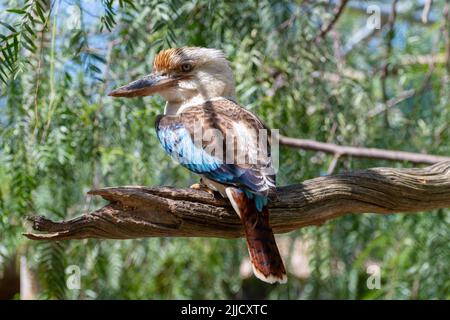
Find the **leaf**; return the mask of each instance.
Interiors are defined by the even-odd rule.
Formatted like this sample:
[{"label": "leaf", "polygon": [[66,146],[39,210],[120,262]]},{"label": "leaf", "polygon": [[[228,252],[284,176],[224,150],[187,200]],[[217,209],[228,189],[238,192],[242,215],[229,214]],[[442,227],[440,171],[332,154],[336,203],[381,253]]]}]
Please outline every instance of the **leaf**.
[{"label": "leaf", "polygon": [[4,26],[10,30],[11,32],[16,33],[17,33],[17,31],[14,27],[9,24],[5,22],[0,21],[0,24]]},{"label": "leaf", "polygon": [[25,43],[24,41],[23,44],[29,51],[34,52],[36,48],[36,46],[31,38],[30,38],[25,32],[20,35],[25,39]]},{"label": "leaf", "polygon": [[18,38],[16,35],[13,39],[14,55],[14,59],[17,60],[17,58],[19,50],[19,43]]},{"label": "leaf", "polygon": [[0,80],[5,84],[7,84],[7,75],[3,69],[1,63],[0,66]]},{"label": "leaf", "polygon": [[95,73],[100,73],[101,71],[98,67],[93,64],[90,64],[88,67],[89,70]]},{"label": "leaf", "polygon": [[22,9],[12,8],[13,9],[8,9],[5,11],[12,13],[20,14],[21,15],[26,14],[26,11]]},{"label": "leaf", "polygon": [[41,20],[41,23],[44,24],[46,23],[46,19],[44,14],[42,10],[41,10],[38,6],[34,12],[38,15]]},{"label": "leaf", "polygon": [[25,31],[27,31],[30,37],[35,38],[36,36],[35,31],[31,29],[29,25],[27,24],[25,24],[24,27],[25,27]]}]

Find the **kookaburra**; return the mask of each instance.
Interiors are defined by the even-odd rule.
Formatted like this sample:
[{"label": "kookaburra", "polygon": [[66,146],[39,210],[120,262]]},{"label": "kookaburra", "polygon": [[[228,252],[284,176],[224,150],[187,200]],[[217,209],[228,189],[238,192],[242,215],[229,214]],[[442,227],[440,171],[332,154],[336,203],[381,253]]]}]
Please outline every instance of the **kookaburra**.
[{"label": "kookaburra", "polygon": [[[224,197],[228,198],[232,206],[241,219],[245,232],[250,257],[255,275],[261,280],[271,283],[287,281],[286,272],[269,223],[268,195],[275,187],[275,173],[271,160],[269,134],[262,134],[268,128],[253,114],[236,103],[234,77],[229,64],[222,51],[208,48],[183,47],[164,50],[157,55],[154,61],[152,73],[110,92],[109,95],[115,97],[128,97],[147,96],[158,94],[166,100],[164,114],[157,117],[156,124],[157,135],[165,151],[183,166],[201,176],[203,182],[208,188],[218,192]],[[268,149],[260,153],[261,139]],[[199,139],[195,132],[199,130],[203,132]]]}]

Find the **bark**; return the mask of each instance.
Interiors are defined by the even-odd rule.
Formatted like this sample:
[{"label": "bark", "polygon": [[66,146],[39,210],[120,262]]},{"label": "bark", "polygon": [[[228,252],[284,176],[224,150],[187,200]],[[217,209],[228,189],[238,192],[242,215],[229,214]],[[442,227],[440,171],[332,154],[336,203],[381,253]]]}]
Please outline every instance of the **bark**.
[{"label": "bark", "polygon": [[[25,234],[28,238],[38,240],[55,240],[96,238],[123,239],[149,237],[209,237],[232,238],[243,236],[243,230],[239,219],[227,201],[219,196],[204,191],[169,187],[141,187],[126,186],[107,188],[90,191],[90,195],[101,196],[110,203],[98,210],[67,221],[55,222],[41,216],[33,216],[29,218],[31,230]],[[320,225],[329,220],[348,214],[375,213],[383,214],[428,211],[433,209],[450,207],[450,161],[445,161],[426,168],[414,169],[376,168],[315,178],[300,184],[281,187],[271,196],[270,213],[270,223],[275,233],[285,233],[305,226]]]}]

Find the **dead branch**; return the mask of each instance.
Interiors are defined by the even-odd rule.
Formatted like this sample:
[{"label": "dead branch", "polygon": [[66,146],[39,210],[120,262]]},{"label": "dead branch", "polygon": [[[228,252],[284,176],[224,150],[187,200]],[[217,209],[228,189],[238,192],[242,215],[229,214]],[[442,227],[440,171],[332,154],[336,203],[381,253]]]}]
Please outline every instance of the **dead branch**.
[{"label": "dead branch", "polygon": [[[32,230],[24,234],[29,238],[36,240],[58,240],[96,238],[123,239],[149,237],[211,237],[232,238],[244,236],[240,221],[227,201],[219,196],[198,190],[167,187],[115,187],[90,191],[90,195],[99,195],[110,202],[99,210],[66,221],[54,222],[42,216],[34,216],[29,218]],[[357,214],[370,212],[382,214],[406,212],[415,212],[450,207],[450,160],[426,168],[412,169],[377,168],[316,178],[306,181],[302,184],[280,187],[272,197],[270,221],[275,233],[288,232],[305,226],[320,225],[327,221],[350,213]]]}]

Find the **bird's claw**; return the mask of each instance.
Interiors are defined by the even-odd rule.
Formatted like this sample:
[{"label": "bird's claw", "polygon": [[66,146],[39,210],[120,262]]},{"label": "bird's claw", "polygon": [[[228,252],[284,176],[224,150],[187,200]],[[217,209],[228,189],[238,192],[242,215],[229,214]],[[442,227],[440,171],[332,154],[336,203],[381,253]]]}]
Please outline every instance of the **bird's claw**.
[{"label": "bird's claw", "polygon": [[211,194],[214,194],[214,192],[213,190],[209,188],[205,185],[201,183],[196,183],[190,186],[191,190],[192,189],[205,191]]},{"label": "bird's claw", "polygon": [[189,187],[192,189],[198,190],[201,190],[202,187],[200,183],[196,183],[192,185]]}]

